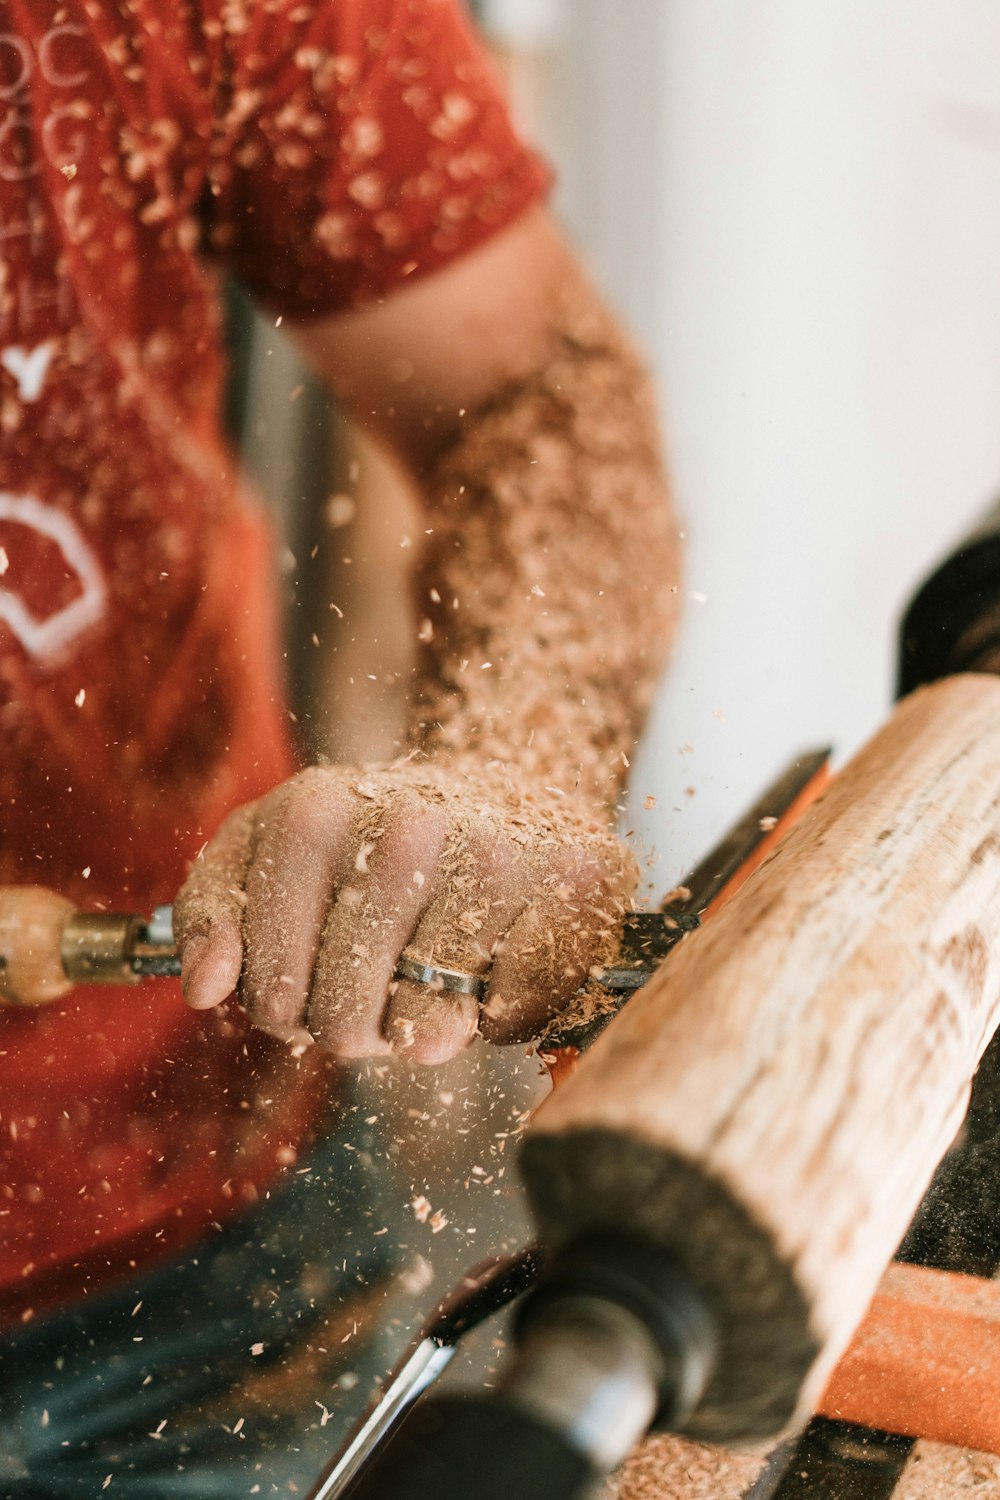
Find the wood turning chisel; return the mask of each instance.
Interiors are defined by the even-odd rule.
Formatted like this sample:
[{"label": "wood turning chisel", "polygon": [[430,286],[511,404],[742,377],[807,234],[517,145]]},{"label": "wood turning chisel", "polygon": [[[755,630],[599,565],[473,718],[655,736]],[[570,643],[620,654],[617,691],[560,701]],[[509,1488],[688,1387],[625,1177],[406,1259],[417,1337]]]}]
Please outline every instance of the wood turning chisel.
[{"label": "wood turning chisel", "polygon": [[[174,940],[172,906],[159,905],[148,919],[138,914],[78,911],[64,897],[39,886],[0,887],[0,1005],[29,1006],[52,1002],[78,984],[132,984],[144,979],[178,977],[180,964]],[[825,773],[830,751],[820,750],[798,757],[667,901],[661,911],[632,912],[625,917],[619,957],[594,977],[601,1003],[587,1007],[587,1020],[556,1021],[545,1035],[547,1053],[568,1045],[580,1050],[599,1034],[626,998],[641,986],[684,933],[694,929],[719,895],[747,872],[755,858],[762,858],[774,842],[777,821],[804,797],[814,795]]]}]

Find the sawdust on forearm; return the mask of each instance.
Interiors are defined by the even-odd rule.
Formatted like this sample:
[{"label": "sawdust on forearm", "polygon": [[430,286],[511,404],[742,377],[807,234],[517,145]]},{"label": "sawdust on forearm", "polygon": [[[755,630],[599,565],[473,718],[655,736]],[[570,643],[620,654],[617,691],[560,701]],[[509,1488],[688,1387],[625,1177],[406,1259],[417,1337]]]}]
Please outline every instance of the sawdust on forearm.
[{"label": "sawdust on forearm", "polygon": [[662,464],[652,384],[635,352],[590,290],[581,284],[568,289],[553,313],[547,358],[478,412],[466,414],[462,435],[438,463],[427,487],[430,527],[415,580],[421,653],[409,724],[411,746],[480,780],[526,782],[605,813],[613,806],[662,667],[675,621],[679,558]]}]

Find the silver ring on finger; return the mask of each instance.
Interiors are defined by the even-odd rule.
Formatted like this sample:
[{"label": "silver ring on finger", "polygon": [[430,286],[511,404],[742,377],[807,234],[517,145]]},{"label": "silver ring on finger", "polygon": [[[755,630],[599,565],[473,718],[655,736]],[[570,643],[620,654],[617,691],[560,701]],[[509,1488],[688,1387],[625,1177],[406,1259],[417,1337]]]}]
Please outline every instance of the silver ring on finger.
[{"label": "silver ring on finger", "polygon": [[439,991],[469,995],[482,1000],[488,986],[486,977],[428,963],[410,956],[404,951],[395,967],[397,976],[414,983],[425,985]]}]

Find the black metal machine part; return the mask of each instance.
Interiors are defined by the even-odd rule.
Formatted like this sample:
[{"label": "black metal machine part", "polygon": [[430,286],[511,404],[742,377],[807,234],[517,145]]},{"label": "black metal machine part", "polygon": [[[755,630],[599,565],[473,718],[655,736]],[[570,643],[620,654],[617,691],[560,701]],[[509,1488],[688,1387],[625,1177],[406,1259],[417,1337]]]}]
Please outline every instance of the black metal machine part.
[{"label": "black metal machine part", "polygon": [[[341,1487],[320,1487],[313,1495],[348,1500],[508,1500],[510,1494],[547,1500],[584,1500],[653,1422],[673,1427],[692,1411],[711,1372],[716,1350],[712,1321],[698,1291],[664,1251],[629,1237],[606,1234],[586,1236],[558,1251],[520,1305],[515,1325],[517,1353],[496,1394],[430,1396],[413,1406]],[[447,1314],[441,1334],[456,1337],[454,1314]],[[482,1311],[491,1300],[488,1296],[473,1311]]]},{"label": "black metal machine part", "polygon": [[813,1418],[801,1436],[778,1449],[743,1500],[830,1500],[890,1500],[916,1440],[825,1418]]},{"label": "black metal machine part", "polygon": [[998,500],[942,564],[924,581],[905,613],[901,627],[898,684],[898,697],[903,697],[918,686],[958,672],[974,670],[988,652],[1000,654],[1000,504]]},{"label": "black metal machine part", "polygon": [[637,1320],[651,1343],[657,1375],[657,1405],[650,1425],[663,1430],[676,1430],[693,1411],[710,1376],[717,1355],[714,1322],[699,1290],[667,1252],[638,1238],[603,1232],[583,1236],[551,1255],[537,1284],[517,1307],[513,1328],[519,1343],[571,1303],[602,1301],[620,1308]]}]

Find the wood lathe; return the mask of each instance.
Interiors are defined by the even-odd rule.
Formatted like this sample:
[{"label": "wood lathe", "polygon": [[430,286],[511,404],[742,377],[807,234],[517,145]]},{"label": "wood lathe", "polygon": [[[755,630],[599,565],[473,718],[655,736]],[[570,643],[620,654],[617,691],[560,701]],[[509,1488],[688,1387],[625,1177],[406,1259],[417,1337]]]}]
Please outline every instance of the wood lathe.
[{"label": "wood lathe", "polygon": [[[876,1276],[876,1263],[892,1254],[900,1226],[964,1110],[977,1060],[996,1025],[997,686],[980,677],[930,690],[889,727],[854,765],[856,805],[845,782],[822,803],[716,927],[687,940],[642,999],[646,1017],[622,1016],[583,1067],[573,1088],[539,1114],[526,1151],[526,1175],[541,1227],[572,1253],[574,1230],[610,1219],[621,1224],[618,1162],[635,1192],[624,1218],[638,1238],[656,1237],[720,1306],[724,1341],[752,1306],[764,1321],[776,1298],[790,1308],[782,1262],[810,1306],[810,1337],[777,1349],[770,1370],[751,1343],[728,1369],[718,1357],[687,1431],[747,1434],[799,1363],[799,1412],[804,1412]],[[999,1192],[1000,1049],[995,1041],[975,1083],[969,1119],[899,1250],[908,1261],[887,1275],[854,1342],[816,1403],[820,1413],[798,1439],[736,1453],[666,1438],[638,1452],[612,1488],[617,1500],[711,1497],[716,1500],[799,1500],[820,1495],[865,1500],[1000,1493],[1000,1423],[994,1378],[1000,1286],[982,1278],[1000,1269]],[[968,670],[1000,671],[1000,505],[921,588],[904,620],[900,691]],[[546,1451],[524,1423],[520,1470],[496,1442],[476,1453],[459,1482],[463,1412],[447,1400],[415,1423],[370,1486],[344,1491],[352,1497],[555,1497],[591,1493],[598,1458],[549,1485]],[[531,1390],[532,1351],[524,1350],[507,1380],[507,1450],[515,1445],[520,1396]],[[535,1414],[585,1456],[587,1422],[553,1421],[552,1402]],[[790,954],[773,975],[779,1006],[769,1003],[767,966],[783,928]],[[742,1373],[753,1373],[744,1410],[725,1410]],[[824,982],[798,939],[819,937]],[[622,1096],[621,1070],[635,1064],[643,1086]],[[796,893],[788,881],[797,860],[812,886]],[[941,775],[958,797],[938,803],[932,785]],[[837,896],[840,879],[862,906],[850,913]],[[988,1450],[915,1447],[914,1438]],[[941,729],[929,781],[922,759]],[[760,1110],[765,1079],[778,1095]],[[893,775],[882,809],[880,776]],[[752,1274],[730,1293],[727,1276]],[[810,1028],[813,1007],[827,1029]]]}]

